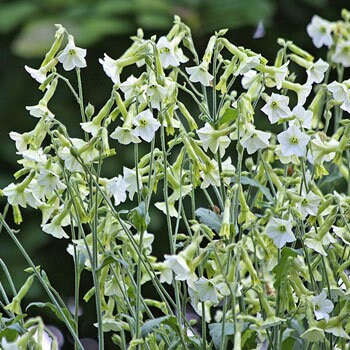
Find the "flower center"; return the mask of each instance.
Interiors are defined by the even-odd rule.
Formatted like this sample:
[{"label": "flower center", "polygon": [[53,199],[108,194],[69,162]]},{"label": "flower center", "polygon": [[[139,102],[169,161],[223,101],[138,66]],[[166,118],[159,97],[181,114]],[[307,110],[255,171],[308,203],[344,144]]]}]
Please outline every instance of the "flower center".
[{"label": "flower center", "polygon": [[147,121],[145,119],[141,119],[140,121],[140,125],[142,126],[146,126],[147,125]]},{"label": "flower center", "polygon": [[283,233],[287,231],[285,230],[287,230],[285,225],[279,225],[278,230]]},{"label": "flower center", "polygon": [[271,104],[271,108],[276,109],[278,107],[278,103],[275,101],[274,100]]},{"label": "flower center", "polygon": [[301,203],[304,207],[305,206],[308,204],[308,200],[307,199],[303,199]]},{"label": "flower center", "polygon": [[290,139],[290,143],[296,145],[300,142],[299,141],[297,137],[296,136],[292,136]]},{"label": "flower center", "polygon": [[68,52],[69,55],[75,55],[76,53],[77,52],[73,49],[70,49]]}]

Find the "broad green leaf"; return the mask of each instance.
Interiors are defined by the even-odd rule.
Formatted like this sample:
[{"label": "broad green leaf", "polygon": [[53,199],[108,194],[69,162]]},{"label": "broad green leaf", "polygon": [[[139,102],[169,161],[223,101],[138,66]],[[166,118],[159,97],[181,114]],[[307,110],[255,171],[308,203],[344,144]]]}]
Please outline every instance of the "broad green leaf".
[{"label": "broad green leaf", "polygon": [[162,324],[170,326],[173,330],[177,332],[177,320],[175,316],[167,315],[169,316],[165,316],[150,320],[146,321],[143,325],[141,329],[141,336],[144,338],[149,334],[155,329],[160,327],[161,323]]},{"label": "broad green leaf", "polygon": [[244,185],[249,185],[255,187],[257,187],[263,194],[266,198],[267,199],[272,202],[273,200],[273,198],[268,188],[262,185],[257,181],[253,179],[251,179],[245,176],[242,176],[241,179],[241,183]]},{"label": "broad green leaf", "polygon": [[212,339],[214,345],[216,349],[220,349],[222,330],[223,330],[225,336],[229,336],[234,334],[234,327],[233,323],[225,323],[224,330],[221,328],[223,328],[222,323],[211,323],[213,324],[209,324],[209,333]]},{"label": "broad green leaf", "polygon": [[195,213],[196,215],[199,219],[199,221],[218,233],[220,231],[222,222],[222,218],[211,210],[203,208],[198,208]]}]

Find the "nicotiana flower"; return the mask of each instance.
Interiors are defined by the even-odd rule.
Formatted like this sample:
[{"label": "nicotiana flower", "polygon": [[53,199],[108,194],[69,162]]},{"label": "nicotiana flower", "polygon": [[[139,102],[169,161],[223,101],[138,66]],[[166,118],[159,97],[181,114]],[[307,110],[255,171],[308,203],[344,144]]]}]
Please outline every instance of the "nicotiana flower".
[{"label": "nicotiana flower", "polygon": [[267,115],[271,123],[275,123],[279,121],[280,119],[285,118],[291,115],[291,111],[288,105],[290,99],[286,96],[273,93],[266,104],[265,105],[261,110],[263,112]]},{"label": "nicotiana flower", "polygon": [[107,76],[111,79],[114,84],[119,84],[120,82],[120,69],[117,63],[117,60],[115,60],[110,57],[106,54],[104,54],[104,58],[103,59],[99,59],[99,63],[103,66],[103,69]]},{"label": "nicotiana flower", "polygon": [[279,91],[282,87],[283,82],[288,74],[289,71],[288,70],[289,61],[286,62],[286,63],[279,67],[272,67],[272,72],[268,75],[274,79],[276,86],[276,87]]},{"label": "nicotiana flower", "polygon": [[119,177],[115,177],[106,181],[108,182],[105,185],[106,191],[108,196],[113,196],[114,198],[114,202],[115,206],[118,206],[122,201],[123,203],[126,199],[126,194],[127,184],[121,175],[117,176]]},{"label": "nicotiana flower", "polygon": [[348,41],[341,41],[337,42],[334,54],[333,53],[332,60],[333,62],[342,64],[345,68],[350,66],[350,40],[346,40]]},{"label": "nicotiana flower", "polygon": [[142,186],[142,179],[140,174],[138,174],[139,178],[137,182],[136,170],[123,167],[123,178],[126,184],[126,189],[129,194],[130,201],[131,200],[132,200],[134,196],[134,195],[138,190],[138,185],[140,189]]},{"label": "nicotiana flower", "polygon": [[275,218],[271,218],[266,228],[266,233],[268,237],[270,237],[278,248],[282,248],[285,244],[290,242],[294,242],[296,239],[292,231],[292,223],[289,221]]},{"label": "nicotiana flower", "polygon": [[120,84],[120,88],[123,92],[124,93],[125,99],[133,98],[137,98],[138,102],[141,103],[147,102],[146,101],[145,91],[146,93],[146,87],[142,85],[142,79],[141,77],[137,78],[132,75],[127,78],[127,80]]},{"label": "nicotiana flower", "polygon": [[32,106],[26,106],[26,108],[29,112],[30,115],[37,118],[43,118],[52,119],[54,118],[54,114],[48,109],[46,104],[40,103],[38,105]]},{"label": "nicotiana flower", "polygon": [[199,300],[203,302],[208,301],[215,303],[215,304],[218,303],[218,298],[217,291],[215,286],[211,281],[204,277],[201,277],[201,278],[194,282],[193,283],[194,287],[198,294]]},{"label": "nicotiana flower", "polygon": [[253,70],[250,70],[243,75],[241,82],[243,88],[247,90],[250,88],[257,78],[257,71]]},{"label": "nicotiana flower", "polygon": [[321,199],[319,196],[310,191],[304,197],[301,202],[298,202],[298,208],[304,220],[308,214],[313,216],[317,216],[318,209]]},{"label": "nicotiana flower", "polygon": [[271,136],[271,133],[258,130],[257,131],[253,125],[249,125],[244,135],[241,139],[240,142],[243,147],[246,148],[248,154],[252,154],[256,152],[257,150],[267,148],[269,145],[269,140]]},{"label": "nicotiana flower", "polygon": [[75,68],[75,67],[82,68],[86,67],[86,62],[85,58],[86,54],[86,49],[83,49],[75,46],[74,40],[73,36],[69,35],[68,39],[68,43],[64,50],[57,56],[58,61],[62,63],[63,64],[63,68],[67,71],[69,71]]},{"label": "nicotiana flower", "polygon": [[139,143],[141,142],[140,138],[135,135],[133,130],[129,127],[122,127],[118,126],[110,135],[111,139],[116,139],[118,142],[122,144],[127,145],[131,143]]},{"label": "nicotiana flower", "polygon": [[331,139],[329,141],[323,140],[321,138],[317,133],[314,138],[310,142],[310,152],[308,152],[308,161],[312,164],[318,164],[322,165],[324,161],[329,162],[333,160],[336,154],[336,151],[339,145],[339,143],[337,140]]},{"label": "nicotiana flower", "polygon": [[44,187],[45,191],[45,194],[51,194],[57,190],[62,190],[66,188],[65,184],[61,182],[59,176],[53,171],[49,169],[44,168],[40,168],[40,169],[37,181],[40,186]]},{"label": "nicotiana flower", "polygon": [[205,151],[209,149],[215,154],[218,150],[219,148],[220,152],[221,157],[225,154],[225,150],[229,145],[231,141],[230,140],[228,136],[224,135],[220,135],[217,130],[214,129],[209,123],[205,123],[205,126],[196,131],[201,141],[201,143]]},{"label": "nicotiana flower", "polygon": [[323,290],[319,295],[314,297],[312,300],[312,302],[314,306],[314,310],[315,316],[317,320],[325,319],[327,322],[329,319],[329,315],[332,311],[334,307],[334,306],[331,300],[327,299],[327,294]]},{"label": "nicotiana flower", "polygon": [[289,126],[293,125],[300,126],[307,129],[311,129],[312,125],[311,126],[312,122],[313,114],[311,111],[307,110],[302,106],[298,105],[293,108],[292,112],[292,116],[296,117],[295,118],[294,120],[289,121]]},{"label": "nicotiana flower", "polygon": [[317,59],[319,60],[314,63],[306,70],[308,78],[307,79],[307,84],[317,83],[321,83],[323,81],[325,72],[326,72],[329,67],[329,64],[321,59]]},{"label": "nicotiana flower", "polygon": [[25,69],[31,76],[34,79],[41,84],[45,81],[47,72],[46,71],[46,70],[41,68],[39,69],[34,69],[26,65],[25,64]]},{"label": "nicotiana flower", "polygon": [[163,37],[160,37],[157,44],[157,48],[159,49],[160,58],[163,68],[167,68],[172,66],[175,67],[179,66],[180,63],[177,58],[175,53],[175,49],[173,43],[168,40],[165,36],[161,36]]},{"label": "nicotiana flower", "polygon": [[189,76],[190,81],[195,82],[199,82],[203,85],[206,86],[210,86],[210,82],[212,81],[214,77],[208,71],[207,63],[206,62],[202,62],[199,66],[189,67],[185,68],[187,73],[190,74],[190,78]]},{"label": "nicotiana flower", "polygon": [[187,280],[191,276],[191,272],[189,267],[184,257],[180,254],[176,255],[164,255],[165,259],[165,263],[172,269],[175,275],[175,279],[183,281]]},{"label": "nicotiana flower", "polygon": [[134,135],[141,138],[147,142],[151,142],[154,137],[156,131],[159,129],[160,125],[159,121],[154,118],[152,112],[148,109],[141,112],[135,117],[133,118],[132,123],[136,126],[133,132]]},{"label": "nicotiana flower", "polygon": [[287,156],[295,155],[301,157],[306,156],[306,147],[310,139],[310,137],[304,133],[297,127],[295,125],[291,125],[286,131],[280,133],[277,138],[281,146],[282,155]]},{"label": "nicotiana flower", "polygon": [[167,97],[168,89],[167,87],[157,84],[159,83],[154,82],[146,87],[146,95],[148,96],[152,108],[159,110],[161,109],[161,105]]},{"label": "nicotiana flower", "polygon": [[339,107],[349,113],[350,113],[350,79],[346,80],[341,83],[335,81],[328,85],[328,90],[332,92],[333,98],[338,102],[343,104]]},{"label": "nicotiana flower", "polygon": [[307,32],[312,39],[314,45],[318,48],[319,48],[324,45],[328,47],[330,47],[333,43],[333,39],[331,34],[332,28],[331,22],[327,21],[316,15],[314,15],[310,24],[308,24],[307,28]]},{"label": "nicotiana flower", "polygon": [[42,230],[47,233],[59,239],[64,238],[69,238],[69,237],[62,227],[61,222],[57,222],[54,217],[51,223],[46,224],[42,225]]}]

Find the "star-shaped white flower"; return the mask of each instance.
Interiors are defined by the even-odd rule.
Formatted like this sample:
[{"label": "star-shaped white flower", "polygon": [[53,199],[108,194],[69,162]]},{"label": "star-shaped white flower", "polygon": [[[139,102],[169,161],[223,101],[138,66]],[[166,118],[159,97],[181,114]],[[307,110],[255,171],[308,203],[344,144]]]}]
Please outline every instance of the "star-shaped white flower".
[{"label": "star-shaped white flower", "polygon": [[287,96],[281,95],[274,93],[273,93],[266,104],[265,105],[261,110],[263,112],[267,115],[271,123],[273,124],[279,121],[280,119],[285,118],[291,115],[291,111],[288,105],[289,101],[289,97]]},{"label": "star-shaped white flower", "polygon": [[42,118],[53,119],[54,117],[54,115],[48,108],[44,103],[39,103],[38,105],[32,106],[26,106],[26,108],[29,112],[30,115],[36,118]]},{"label": "star-shaped white flower", "polygon": [[138,189],[138,184],[141,188],[142,184],[142,179],[140,174],[138,174],[139,178],[137,182],[136,170],[123,167],[123,176],[124,180],[126,183],[126,190],[128,191],[130,200],[132,200],[135,193],[137,193]]},{"label": "star-shaped white flower", "polygon": [[121,175],[117,176],[119,177],[115,177],[106,181],[108,182],[105,184],[106,192],[108,196],[113,196],[114,198],[115,206],[117,206],[121,203],[125,201],[127,197],[126,192],[127,187],[127,183],[126,183]]},{"label": "star-shaped white flower", "polygon": [[314,297],[312,300],[312,302],[314,306],[314,310],[315,316],[317,320],[325,319],[327,322],[329,318],[329,314],[333,311],[334,305],[331,300],[327,299],[327,294],[323,290],[319,295]]},{"label": "star-shaped white flower", "polygon": [[58,61],[62,63],[63,64],[63,68],[67,71],[69,71],[75,68],[75,67],[82,68],[86,67],[86,62],[85,58],[86,54],[86,49],[83,49],[75,46],[74,39],[70,34],[68,38],[68,43],[64,50],[57,56]]},{"label": "star-shaped white flower", "polygon": [[337,42],[337,43],[334,54],[333,53],[332,60],[333,62],[342,64],[345,68],[350,66],[350,40],[346,40],[348,41],[343,41]]},{"label": "star-shaped white flower", "polygon": [[209,123],[205,123],[205,126],[196,131],[201,141],[201,144],[206,152],[208,148],[215,154],[218,150],[219,148],[220,152],[221,157],[225,154],[225,150],[229,145],[231,141],[230,140],[228,136],[222,135],[224,136],[219,136],[217,130],[214,129]]},{"label": "star-shaped white flower", "polygon": [[218,298],[217,291],[215,285],[211,281],[204,277],[202,277],[193,283],[196,290],[198,294],[199,300],[203,302],[208,301],[215,303],[215,304],[218,303]]},{"label": "star-shaped white flower", "polygon": [[321,59],[319,59],[309,67],[306,72],[308,77],[307,80],[307,84],[317,83],[321,83],[323,81],[325,72],[326,72],[329,67],[329,64]]},{"label": "star-shaped white flower", "polygon": [[173,43],[168,40],[165,36],[163,36],[159,38],[157,45],[158,51],[159,49],[160,58],[163,68],[173,67],[177,67],[180,63],[177,58],[175,53],[175,49]]},{"label": "star-shaped white flower", "polygon": [[119,143],[126,145],[130,144],[131,143],[140,143],[141,141],[134,133],[132,129],[129,127],[122,127],[118,126],[111,134],[110,136],[112,139],[116,139]]},{"label": "star-shaped white flower", "polygon": [[148,109],[147,109],[138,114],[133,120],[132,123],[136,126],[134,130],[133,131],[134,136],[135,136],[139,137],[147,142],[151,142],[154,137],[156,131],[159,129],[160,125],[159,121],[156,120],[153,116],[152,112]]},{"label": "star-shaped white flower", "polygon": [[294,242],[296,239],[292,231],[292,223],[289,221],[275,218],[271,218],[266,228],[266,233],[268,237],[270,237],[278,248],[282,248],[285,244],[290,242]]},{"label": "star-shaped white flower", "polygon": [[305,108],[300,105],[298,105],[293,108],[292,113],[292,115],[296,118],[293,120],[289,121],[289,126],[293,125],[302,126],[303,128],[310,129],[312,125],[311,126],[313,114],[310,110],[305,110]]},{"label": "star-shaped white flower", "polygon": [[62,227],[61,223],[56,221],[54,218],[51,223],[45,224],[41,226],[43,231],[59,239],[64,238],[68,239],[69,237]]},{"label": "star-shaped white flower", "polygon": [[271,133],[258,130],[256,130],[254,126],[250,125],[244,135],[241,139],[240,142],[243,147],[246,148],[248,154],[252,154],[254,153],[259,149],[263,149],[268,147],[269,145],[269,140],[271,136]]},{"label": "star-shaped white flower", "polygon": [[298,203],[298,207],[299,211],[304,219],[305,219],[307,215],[317,216],[318,209],[321,199],[319,196],[310,191],[304,197],[302,201]]},{"label": "star-shaped white flower", "polygon": [[342,103],[341,108],[349,113],[350,113],[350,79],[346,80],[341,83],[335,81],[330,84],[327,86],[328,90],[332,92],[333,98],[338,102]]},{"label": "star-shaped white flower", "polygon": [[277,138],[281,146],[281,151],[283,156],[290,156],[295,155],[299,157],[304,157],[306,154],[306,147],[310,139],[310,137],[304,133],[300,131],[300,129],[294,125],[292,125],[285,131],[280,133]]},{"label": "star-shaped white flower", "polygon": [[307,27],[307,31],[308,35],[312,38],[313,44],[318,48],[322,47],[324,45],[328,47],[330,47],[333,43],[333,39],[331,34],[332,28],[332,27],[330,22],[323,19],[316,15],[314,15],[311,22]]},{"label": "star-shaped white flower", "polygon": [[165,259],[165,263],[166,263],[168,267],[172,269],[175,275],[175,279],[178,280],[184,281],[188,279],[191,275],[191,272],[189,267],[184,257],[180,254],[176,255],[164,255]]},{"label": "star-shaped white flower", "polygon": [[110,57],[106,54],[104,54],[104,58],[103,59],[99,59],[99,63],[103,66],[103,69],[107,76],[111,79],[114,84],[119,84],[120,82],[120,69],[117,63],[117,60],[115,60]]},{"label": "star-shaped white flower", "polygon": [[208,71],[207,64],[206,62],[202,62],[199,66],[189,67],[185,68],[187,73],[190,74],[190,78],[189,76],[190,81],[195,82],[199,82],[203,85],[206,86],[210,86],[210,84],[214,77]]}]

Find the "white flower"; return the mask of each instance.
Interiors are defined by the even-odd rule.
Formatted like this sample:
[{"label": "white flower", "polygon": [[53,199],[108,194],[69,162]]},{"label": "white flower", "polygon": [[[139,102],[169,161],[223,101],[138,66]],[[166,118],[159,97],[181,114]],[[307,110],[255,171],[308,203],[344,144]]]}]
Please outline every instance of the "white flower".
[{"label": "white flower", "polygon": [[[298,105],[303,105],[310,94],[312,90],[312,85],[307,83],[299,86],[296,92],[297,94],[298,101]],[[299,85],[298,83],[297,85]]]},{"label": "white flower", "polygon": [[308,154],[308,161],[312,164],[318,164],[322,165],[324,161],[328,162],[332,161],[335,156],[339,143],[337,140],[332,139],[328,141],[323,141],[318,134],[316,134],[314,139],[311,140],[310,145],[310,151]]},{"label": "white flower", "polygon": [[292,115],[296,118],[293,120],[289,121],[289,126],[294,125],[301,126],[304,128],[309,129],[313,126],[311,124],[312,122],[313,114],[310,110],[306,110],[300,105],[298,105],[293,108],[292,113]]},{"label": "white flower", "polygon": [[317,83],[321,83],[323,81],[325,72],[326,72],[329,67],[329,64],[321,59],[317,59],[319,60],[314,63],[306,70],[308,78],[307,79],[307,84],[311,84],[315,82]]},{"label": "white flower", "polygon": [[168,90],[168,88],[160,85],[155,82],[147,86],[147,88],[146,93],[149,98],[150,102],[152,108],[159,110],[161,109],[161,103],[165,103],[164,102],[167,96]]},{"label": "white flower", "polygon": [[120,88],[123,92],[126,99],[138,97],[137,98],[140,104],[146,102],[145,91],[141,83],[141,78],[137,78],[132,75],[127,78],[127,80],[120,84]]},{"label": "white flower", "polygon": [[26,108],[29,112],[31,116],[38,118],[43,118],[52,119],[54,118],[54,114],[49,110],[45,104],[41,103],[37,104],[39,105],[31,106],[26,106]]},{"label": "white flower", "polygon": [[341,83],[335,81],[328,85],[328,90],[332,92],[333,97],[337,102],[342,103],[341,108],[349,113],[350,113],[350,79],[346,80]]},{"label": "white flower", "polygon": [[119,126],[111,133],[110,137],[113,139],[115,139],[120,143],[126,145],[132,143],[140,143],[141,141],[138,137],[134,135],[134,133],[132,129],[128,127],[119,127]]},{"label": "white flower", "polygon": [[222,157],[225,153],[225,149],[229,146],[230,142],[230,141],[229,137],[224,135],[220,136],[216,130],[208,123],[205,123],[205,126],[198,130],[197,129],[197,133],[201,141],[201,144],[206,152],[208,148],[215,154],[220,148],[220,154]]},{"label": "white flower", "polygon": [[208,71],[207,64],[203,61],[199,66],[189,67],[185,68],[187,73],[190,74],[190,78],[189,76],[190,81],[195,82],[199,82],[203,85],[206,86],[210,86],[210,82],[212,81],[214,77]]},{"label": "white flower", "polygon": [[244,53],[244,58],[240,60],[240,62],[235,72],[234,73],[235,76],[246,74],[248,72],[252,69],[256,67],[260,62],[261,55],[248,56],[245,54]]},{"label": "white flower", "polygon": [[157,48],[159,49],[160,58],[163,68],[173,67],[177,67],[180,63],[177,58],[175,53],[175,49],[173,43],[168,40],[165,36],[161,36],[163,37],[160,37],[157,44]]},{"label": "white flower", "polygon": [[275,218],[271,218],[266,228],[266,232],[267,236],[271,238],[274,242],[277,247],[279,248],[283,247],[286,243],[290,242],[294,242],[296,239],[292,231],[292,223],[289,221]]},{"label": "white flower", "polygon": [[275,149],[274,151],[277,156],[279,161],[283,164],[287,164],[291,163],[296,165],[300,165],[300,163],[299,158],[295,155],[288,156],[284,156],[282,153],[281,145],[276,145]]},{"label": "white flower", "polygon": [[253,70],[250,70],[244,74],[241,81],[242,87],[247,90],[250,88],[257,78],[257,71]]},{"label": "white flower", "polygon": [[25,69],[31,76],[34,79],[41,84],[45,81],[46,77],[46,69],[43,68],[43,67],[39,69],[34,69],[25,65]]},{"label": "white flower", "polygon": [[210,301],[214,303],[218,303],[217,291],[214,284],[209,280],[204,277],[202,277],[193,283],[196,291],[197,291],[198,295],[200,301],[204,302],[206,301]]},{"label": "white flower", "polygon": [[56,222],[55,218],[54,218],[51,223],[46,224],[42,225],[42,230],[47,233],[59,239],[64,238],[69,238],[69,237],[63,229],[60,222]]},{"label": "white flower", "polygon": [[75,46],[74,39],[70,34],[68,38],[68,43],[64,50],[57,56],[58,61],[62,63],[63,64],[63,68],[67,71],[69,71],[75,68],[75,67],[82,68],[86,67],[86,62],[85,58],[86,54],[86,49],[83,49]]},{"label": "white flower", "polygon": [[106,54],[104,54],[104,58],[103,59],[99,59],[99,63],[103,66],[103,69],[107,76],[111,79],[114,84],[120,84],[120,69],[117,63],[117,60],[115,60],[110,57]]},{"label": "white flower", "polygon": [[314,310],[315,316],[317,320],[325,319],[327,322],[329,318],[329,313],[331,313],[334,307],[332,301],[328,300],[325,291],[322,291],[321,294],[320,294],[312,299],[312,302],[314,306]]},{"label": "white flower", "polygon": [[123,203],[126,199],[127,194],[126,196],[127,183],[126,183],[121,175],[117,176],[119,177],[115,177],[109,180],[107,180],[107,182],[105,186],[107,195],[109,196],[113,196],[114,198],[115,206],[118,206],[122,201]]},{"label": "white flower", "polygon": [[292,125],[285,131],[280,133],[277,138],[281,146],[282,155],[287,156],[295,155],[301,157],[306,156],[306,147],[310,139],[310,137],[304,133],[300,131],[300,129],[294,125]]},{"label": "white flower", "polygon": [[302,201],[298,203],[298,208],[304,220],[307,215],[317,216],[318,208],[321,198],[317,195],[312,192],[310,192],[306,195],[305,195]]},{"label": "white flower", "polygon": [[66,185],[61,182],[59,176],[51,170],[43,168],[41,168],[39,174],[37,181],[39,185],[44,187],[45,189],[45,194],[51,194],[57,190],[62,190],[66,188]]},{"label": "white flower", "polygon": [[332,30],[330,22],[323,19],[316,15],[314,15],[311,22],[307,27],[307,31],[308,35],[312,38],[313,44],[318,48],[319,48],[324,45],[328,47],[330,47],[333,43],[333,39],[331,35],[331,30]]},{"label": "white flower", "polygon": [[272,124],[278,122],[280,119],[285,118],[291,115],[291,111],[288,105],[290,99],[286,96],[273,93],[266,104],[265,105],[261,110],[263,112],[267,115],[269,119]]},{"label": "white flower", "polygon": [[139,178],[137,182],[136,171],[133,169],[129,169],[125,167],[123,167],[123,178],[126,183],[126,190],[128,191],[130,200],[132,200],[135,193],[137,193],[138,189],[138,184],[141,188],[142,184],[142,179],[140,174],[138,174]]},{"label": "white flower", "polygon": [[188,279],[191,275],[191,272],[189,267],[184,257],[180,254],[178,255],[164,255],[165,259],[165,263],[166,263],[168,267],[172,269],[175,275],[175,279],[183,281]]},{"label": "white flower", "polygon": [[333,62],[342,64],[345,68],[350,66],[350,39],[346,41],[337,42],[337,43],[334,54],[333,53],[332,60]]},{"label": "white flower", "polygon": [[25,189],[13,183],[12,183],[3,189],[3,194],[7,197],[7,201],[12,205],[14,206],[18,205],[23,207],[26,208],[27,201],[25,193]]},{"label": "white flower", "polygon": [[272,74],[268,74],[274,79],[276,86],[276,87],[279,91],[282,87],[282,84],[288,74],[289,71],[288,70],[289,61],[288,60],[285,64],[279,67],[272,67],[273,71]]},{"label": "white flower", "polygon": [[133,120],[132,122],[136,127],[133,132],[134,136],[140,137],[141,138],[147,142],[151,142],[154,137],[155,133],[158,129],[160,127],[160,123],[153,116],[152,112],[148,109],[147,109],[138,114]]},{"label": "white flower", "polygon": [[21,152],[17,152],[17,154],[21,154],[24,159],[35,162],[41,164],[45,163],[47,162],[47,158],[42,148],[38,148],[40,149],[29,149]]},{"label": "white flower", "polygon": [[271,136],[271,133],[258,130],[257,131],[253,125],[249,125],[249,126],[243,137],[241,138],[240,142],[243,147],[247,149],[247,154],[251,154],[255,153],[258,149],[263,149],[269,146],[269,140]]},{"label": "white flower", "polygon": [[200,188],[204,189],[210,186],[211,185],[216,187],[220,186],[220,176],[217,164],[215,161],[212,161],[212,164],[207,164],[205,169],[204,170],[200,172],[201,178],[202,176],[203,181]]}]

